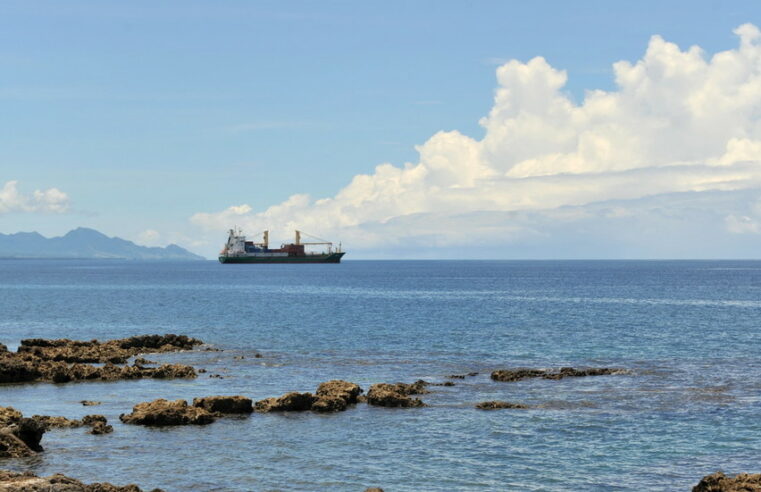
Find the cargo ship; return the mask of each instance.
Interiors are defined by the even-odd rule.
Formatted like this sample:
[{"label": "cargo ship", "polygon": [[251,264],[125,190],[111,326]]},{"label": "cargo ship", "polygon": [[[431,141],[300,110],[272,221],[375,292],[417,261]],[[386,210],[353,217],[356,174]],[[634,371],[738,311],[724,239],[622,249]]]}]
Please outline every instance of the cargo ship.
[{"label": "cargo ship", "polygon": [[[241,230],[231,229],[227,241],[218,258],[221,263],[339,263],[344,254],[340,244],[335,250],[332,243],[299,231],[295,231],[295,243],[283,244],[277,249],[269,249],[269,231],[264,231],[262,242],[247,241]],[[321,253],[309,252],[305,250],[305,246],[320,246],[327,246],[327,250]],[[302,235],[319,240],[317,242],[302,242]]]}]

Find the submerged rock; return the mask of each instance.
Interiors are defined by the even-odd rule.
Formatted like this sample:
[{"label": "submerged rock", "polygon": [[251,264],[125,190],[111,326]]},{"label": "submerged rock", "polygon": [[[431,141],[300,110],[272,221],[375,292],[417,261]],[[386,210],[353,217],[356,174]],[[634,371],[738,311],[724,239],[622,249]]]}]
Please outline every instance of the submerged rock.
[{"label": "submerged rock", "polygon": [[134,405],[132,413],[120,415],[120,420],[125,423],[130,424],[153,426],[192,425],[203,425],[212,423],[215,419],[214,415],[205,409],[191,406],[184,400],[169,401],[164,399],[160,399],[150,402],[145,402]]},{"label": "submerged rock", "polygon": [[761,474],[752,474],[742,473],[734,477],[730,477],[721,472],[717,472],[703,477],[699,483],[692,488],[692,492],[761,492]]},{"label": "submerged rock", "polygon": [[517,403],[513,403],[504,401],[484,401],[486,402],[481,402],[476,405],[476,408],[482,410],[510,409],[526,409],[530,408],[526,405]]},{"label": "submerged rock", "polygon": [[83,400],[79,402],[84,406],[94,406],[101,405],[101,402],[97,401]]},{"label": "submerged rock", "polygon": [[252,399],[241,396],[208,396],[210,397],[194,398],[193,403],[194,407],[202,408],[212,413],[216,412],[225,414],[240,413],[249,413],[253,412]]},{"label": "submerged rock", "polygon": [[530,378],[539,378],[557,380],[569,377],[575,377],[596,376],[620,374],[624,373],[624,370],[619,368],[590,368],[580,369],[569,367],[563,367],[558,371],[554,372],[550,370],[540,369],[521,368],[500,370],[492,371],[491,376],[492,380],[503,382],[512,382]]},{"label": "submerged rock", "polygon": [[406,408],[417,407],[422,407],[426,405],[420,400],[416,398],[410,398],[409,394],[419,394],[420,390],[427,392],[420,384],[421,380],[411,385],[400,383],[393,384],[383,383],[373,384],[368,391],[366,399],[368,404],[377,406],[392,407],[402,407]]},{"label": "submerged rock", "polygon": [[[39,477],[29,472],[24,473],[5,470],[0,470],[0,490],[7,492],[143,492],[137,485],[132,484],[124,486],[116,486],[109,483],[101,483],[85,484],[77,480],[61,474],[57,474],[46,477]],[[164,492],[160,489],[154,489],[150,492]]]}]

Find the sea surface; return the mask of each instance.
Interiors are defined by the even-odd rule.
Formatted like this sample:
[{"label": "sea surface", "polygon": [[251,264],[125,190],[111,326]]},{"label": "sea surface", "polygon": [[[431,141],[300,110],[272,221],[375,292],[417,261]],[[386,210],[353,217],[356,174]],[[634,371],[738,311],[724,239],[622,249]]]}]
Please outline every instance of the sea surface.
[{"label": "sea surface", "polygon": [[[0,467],[47,475],[60,472],[87,482],[135,483],[145,489],[160,487],[170,491],[361,491],[375,485],[388,491],[688,490],[709,472],[761,472],[761,261],[346,261],[339,265],[221,265],[216,262],[150,262],[103,260],[0,260],[0,342],[15,350],[22,338],[106,339],[156,333],[178,333],[197,337],[221,351],[199,351],[145,356],[151,360],[191,364],[209,371],[194,380],[153,380],[0,386],[0,406],[12,406],[25,413],[80,417],[88,413],[103,413],[114,427],[112,435],[93,436],[80,429],[48,431],[43,438],[44,453],[31,459],[2,460]],[[415,409],[376,408],[362,404],[338,414],[256,414],[242,418],[225,418],[207,426],[152,428],[123,425],[117,417],[141,401],[241,394],[257,400],[294,391],[314,391],[320,382],[341,378],[367,387],[376,382],[448,381],[448,374],[479,373],[420,397],[429,406]],[[489,380],[491,370],[517,367],[554,368],[563,367],[624,367],[626,375],[500,383]],[[530,405],[528,410],[479,411],[473,406],[483,400],[503,400]],[[99,407],[81,407],[79,400],[103,401]]]}]

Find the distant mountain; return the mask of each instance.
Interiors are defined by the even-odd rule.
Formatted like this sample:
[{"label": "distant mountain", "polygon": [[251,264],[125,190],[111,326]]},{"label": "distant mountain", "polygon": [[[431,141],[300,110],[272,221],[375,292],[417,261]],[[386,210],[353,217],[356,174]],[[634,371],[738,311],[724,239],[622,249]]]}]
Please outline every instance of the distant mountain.
[{"label": "distant mountain", "polygon": [[139,246],[132,242],[116,237],[111,238],[95,230],[86,228],[78,228],[61,237],[46,238],[36,232],[21,232],[13,234],[0,234],[0,257],[9,258],[102,258],[125,259],[166,260],[201,260],[205,258],[194,254],[176,245],[172,244],[164,248]]}]

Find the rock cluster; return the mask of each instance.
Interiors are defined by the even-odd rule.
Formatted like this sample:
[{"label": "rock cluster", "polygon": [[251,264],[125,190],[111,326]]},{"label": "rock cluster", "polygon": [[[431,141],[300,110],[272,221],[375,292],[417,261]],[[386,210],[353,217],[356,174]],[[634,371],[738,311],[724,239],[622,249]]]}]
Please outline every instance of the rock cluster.
[{"label": "rock cluster", "polygon": [[422,407],[426,405],[418,398],[412,398],[408,395],[422,394],[429,393],[426,387],[428,383],[422,380],[416,382],[411,384],[399,383],[392,384],[386,383],[378,383],[371,386],[367,394],[366,400],[368,404],[377,406],[392,407],[402,407],[406,408],[417,407]]},{"label": "rock cluster", "polygon": [[165,335],[144,335],[101,342],[97,340],[87,341],[80,341],[65,339],[28,339],[22,340],[18,349],[18,353],[29,353],[40,359],[73,363],[102,363],[125,364],[130,357],[142,353],[171,352],[181,350],[189,350],[203,342],[197,339],[183,335],[167,334]]},{"label": "rock cluster", "polygon": [[[89,380],[115,380],[149,378],[188,378],[197,376],[195,370],[190,366],[179,364],[166,364],[153,368],[149,368],[137,363],[133,365],[116,365],[125,363],[130,356],[144,352],[165,352],[190,349],[202,341],[182,335],[147,335],[103,342],[95,340],[87,342],[64,339],[57,340],[35,339],[22,340],[21,345],[16,353],[0,351],[0,383],[36,382],[38,381],[60,383]],[[92,365],[103,362],[102,366]]]},{"label": "rock cluster", "polygon": [[721,472],[717,472],[703,477],[699,483],[692,488],[692,492],[761,492],[761,474],[751,474],[743,473],[733,477],[729,477]]},{"label": "rock cluster", "polygon": [[525,409],[530,408],[523,404],[509,402],[503,401],[484,401],[486,402],[481,402],[476,405],[476,408],[482,410],[510,409]]},{"label": "rock cluster", "polygon": [[[116,486],[109,483],[101,483],[85,484],[75,479],[59,474],[46,477],[39,477],[29,472],[24,473],[5,470],[0,470],[0,490],[7,492],[143,492],[137,485],[132,484],[124,486]],[[160,489],[154,489],[150,492],[164,492]]]},{"label": "rock cluster", "polygon": [[0,457],[20,457],[31,456],[43,450],[40,442],[44,433],[50,429],[73,428],[87,426],[91,427],[91,434],[105,434],[113,431],[112,427],[107,424],[107,419],[101,415],[88,415],[79,420],[56,416],[45,416],[35,415],[30,418],[24,418],[20,412],[11,407],[0,407]]},{"label": "rock cluster", "polygon": [[132,424],[150,426],[195,425],[205,425],[214,422],[215,418],[214,414],[203,408],[188,405],[187,401],[181,399],[173,401],[162,399],[158,399],[151,402],[145,402],[134,405],[132,413],[120,415],[120,420],[127,424]]},{"label": "rock cluster", "polygon": [[357,402],[362,390],[357,384],[339,380],[333,380],[319,384],[315,394],[307,393],[290,392],[280,397],[264,399],[256,402],[255,411],[262,413],[290,411],[302,411],[311,410],[317,412],[334,412],[346,410],[348,406]]},{"label": "rock cluster", "polygon": [[208,396],[210,397],[194,398],[193,403],[193,407],[201,408],[211,413],[232,414],[244,414],[253,412],[252,399],[241,396]]},{"label": "rock cluster", "polygon": [[491,373],[491,379],[496,381],[505,382],[512,382],[530,378],[539,378],[557,380],[569,377],[575,377],[596,376],[620,374],[624,373],[624,370],[617,368],[590,368],[580,369],[569,367],[563,367],[558,371],[554,371],[542,369],[519,368],[515,369],[496,370]]}]

